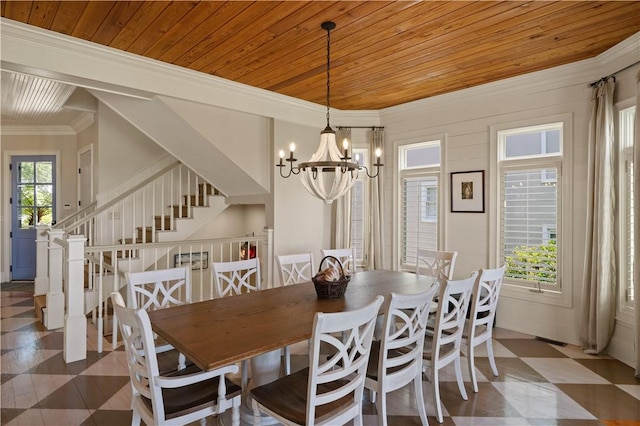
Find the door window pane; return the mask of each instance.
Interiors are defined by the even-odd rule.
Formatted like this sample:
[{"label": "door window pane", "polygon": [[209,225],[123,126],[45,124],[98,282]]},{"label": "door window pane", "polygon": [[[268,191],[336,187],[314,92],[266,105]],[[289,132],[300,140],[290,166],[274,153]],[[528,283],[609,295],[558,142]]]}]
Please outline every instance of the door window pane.
[{"label": "door window pane", "polygon": [[26,207],[20,208],[18,210],[19,221],[19,225],[20,229],[29,229],[34,227],[34,222],[35,218],[34,211],[33,207]]},{"label": "door window pane", "polygon": [[41,206],[51,206],[53,197],[53,189],[52,185],[36,185],[36,205]]},{"label": "door window pane", "polygon": [[37,162],[36,165],[36,183],[53,183],[52,177],[53,178],[52,174],[53,166],[51,162]]},{"label": "door window pane", "polygon": [[18,166],[18,183],[30,183],[34,182],[34,162],[21,162]]}]

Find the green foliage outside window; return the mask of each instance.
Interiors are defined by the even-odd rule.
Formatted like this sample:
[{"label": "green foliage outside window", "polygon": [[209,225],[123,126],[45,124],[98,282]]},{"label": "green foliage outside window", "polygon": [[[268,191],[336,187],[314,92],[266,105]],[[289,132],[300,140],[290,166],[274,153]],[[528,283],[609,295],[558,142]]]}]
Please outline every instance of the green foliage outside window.
[{"label": "green foliage outside window", "polygon": [[506,256],[505,260],[507,265],[506,276],[517,279],[554,284],[556,283],[557,267],[557,249],[556,240],[552,239],[547,244],[527,246],[518,246],[514,248],[511,256]]}]

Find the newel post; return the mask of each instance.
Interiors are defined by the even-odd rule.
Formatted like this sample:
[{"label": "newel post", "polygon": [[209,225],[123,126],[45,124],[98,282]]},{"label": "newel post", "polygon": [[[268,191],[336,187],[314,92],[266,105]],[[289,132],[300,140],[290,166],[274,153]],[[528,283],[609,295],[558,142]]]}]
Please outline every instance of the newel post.
[{"label": "newel post", "polygon": [[64,335],[63,356],[64,360],[68,363],[84,359],[86,359],[87,339],[86,335],[87,327],[84,311],[84,245],[86,240],[84,235],[71,235],[67,237],[68,249],[67,257],[68,261],[68,269],[67,280],[65,284],[65,290],[67,302],[67,311],[64,322]]},{"label": "newel post", "polygon": [[34,281],[34,296],[44,295],[48,293],[49,289],[49,274],[48,270],[49,252],[48,248],[49,244],[49,236],[47,231],[50,229],[50,225],[36,225],[36,275]]},{"label": "newel post", "polygon": [[62,240],[64,235],[64,231],[59,229],[51,229],[49,232],[49,290],[46,294],[46,304],[45,325],[48,330],[57,329],[64,326],[65,303],[63,289],[63,248],[55,239]]}]

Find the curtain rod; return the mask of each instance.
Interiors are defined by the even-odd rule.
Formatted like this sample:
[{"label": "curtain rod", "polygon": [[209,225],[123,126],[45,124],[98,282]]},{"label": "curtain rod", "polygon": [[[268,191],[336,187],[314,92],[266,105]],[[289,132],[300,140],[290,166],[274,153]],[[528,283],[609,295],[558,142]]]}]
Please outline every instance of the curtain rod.
[{"label": "curtain rod", "polygon": [[384,129],[384,126],[336,126],[338,130],[339,129],[373,129],[371,130],[380,129]]},{"label": "curtain rod", "polygon": [[600,82],[604,82],[608,80],[609,78],[613,78],[615,83],[615,75],[638,64],[640,64],[640,61],[637,61],[615,72],[596,81],[589,84],[588,86],[592,88],[599,84]]}]

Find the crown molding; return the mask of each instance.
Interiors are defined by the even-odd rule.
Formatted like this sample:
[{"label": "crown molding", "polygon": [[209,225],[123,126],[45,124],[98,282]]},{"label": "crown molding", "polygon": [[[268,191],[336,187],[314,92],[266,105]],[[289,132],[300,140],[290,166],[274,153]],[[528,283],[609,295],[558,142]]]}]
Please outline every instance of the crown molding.
[{"label": "crown molding", "polygon": [[68,136],[75,136],[76,132],[72,127],[65,125],[37,126],[23,126],[3,125],[0,129],[0,134],[5,135],[21,136],[32,135],[45,135]]},{"label": "crown molding", "polygon": [[191,101],[319,127],[324,123],[325,107],[320,105],[169,64],[36,27],[6,19],[1,17],[2,68],[54,79],[78,86],[122,94],[148,98],[154,94],[178,98]]},{"label": "crown molding", "polygon": [[635,34],[607,50],[596,57],[595,60],[599,65],[601,77],[605,75],[610,75],[634,65],[640,63],[640,32],[635,33]]}]

